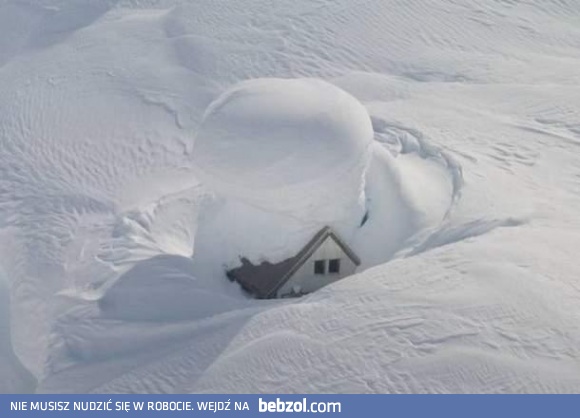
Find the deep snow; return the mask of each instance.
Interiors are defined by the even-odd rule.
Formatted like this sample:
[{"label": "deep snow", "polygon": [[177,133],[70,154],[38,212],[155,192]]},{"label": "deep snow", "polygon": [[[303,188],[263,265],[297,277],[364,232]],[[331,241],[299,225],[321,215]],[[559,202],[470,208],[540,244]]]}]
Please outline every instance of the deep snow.
[{"label": "deep snow", "polygon": [[[214,188],[221,194],[238,198],[269,210],[291,210],[297,207],[314,205],[314,213],[325,199],[336,199],[339,207],[343,201],[358,200],[368,162],[369,148],[373,138],[371,121],[367,111],[355,98],[329,83],[314,79],[253,79],[234,86],[210,105],[196,135],[192,152],[193,161],[199,169],[199,176],[208,187]],[[316,195],[311,190],[318,183],[328,188],[339,189],[326,192],[316,189]]]},{"label": "deep snow", "polygon": [[370,116],[361,103],[343,90],[327,82],[314,79],[253,79],[239,84],[226,91],[209,106],[197,132],[191,153],[197,176],[208,189],[222,202],[214,201],[202,207],[194,250],[196,264],[233,267],[239,264],[242,256],[256,263],[265,260],[277,262],[294,256],[317,231],[328,225],[348,237],[355,235],[366,212],[365,182],[372,150],[373,132]]},{"label": "deep snow", "polygon": [[[178,0],[0,0],[0,262],[8,284],[0,310],[0,367],[15,379],[0,375],[0,391],[89,392],[580,392],[580,267],[576,261],[580,240],[580,71],[580,4],[574,0],[481,1],[421,0],[182,1]],[[270,223],[266,214],[250,216],[238,199],[216,196],[198,176],[194,141],[208,106],[240,81],[266,77],[323,79],[349,93],[364,105],[371,118],[374,140],[363,192],[370,220],[349,238],[365,262],[365,271],[298,300],[258,302],[246,299],[236,286],[220,278],[220,269],[189,260],[196,247],[203,247],[203,230],[220,216],[246,215]],[[281,241],[277,252],[298,244]]]}]

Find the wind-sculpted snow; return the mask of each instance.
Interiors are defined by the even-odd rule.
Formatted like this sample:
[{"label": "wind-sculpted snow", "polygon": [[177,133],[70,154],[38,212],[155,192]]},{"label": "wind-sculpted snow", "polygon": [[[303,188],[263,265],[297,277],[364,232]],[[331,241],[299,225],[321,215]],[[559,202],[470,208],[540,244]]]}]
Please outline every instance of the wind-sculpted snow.
[{"label": "wind-sculpted snow", "polygon": [[214,203],[203,211],[194,250],[197,263],[210,263],[221,268],[238,264],[242,255],[255,262],[268,259],[273,263],[294,256],[317,231],[328,225],[349,238],[355,234],[365,214],[365,178],[372,151],[373,133],[370,117],[364,106],[353,97],[330,83],[312,79],[255,79],[235,85],[210,105],[198,130],[193,147],[192,156],[202,182],[226,202]]},{"label": "wind-sculpted snow", "polygon": [[[364,107],[353,97],[329,83],[320,80],[304,79],[256,79],[235,86],[210,105],[198,131],[193,150],[193,158],[200,170],[199,174],[206,184],[215,187],[221,194],[230,195],[273,210],[289,205],[296,205],[328,199],[357,199],[368,160],[369,148],[373,134],[370,118]],[[319,196],[308,189],[323,179],[325,186],[344,184],[348,185],[344,191],[330,191]]]},{"label": "wind-sculpted snow", "polygon": [[[0,260],[7,282],[0,292],[0,391],[35,391],[54,392],[580,392],[580,267],[576,261],[580,240],[580,87],[580,3],[574,0],[487,1],[415,0],[182,1],[178,0],[12,0],[0,2]],[[363,260],[361,272],[306,297],[288,301],[253,301],[223,277],[223,266],[197,263],[208,233],[220,241],[231,235],[243,243],[244,222],[263,222],[247,240],[247,250],[261,254],[260,240],[272,244],[268,251],[281,257],[315,229],[302,219],[288,218],[281,228],[300,232],[272,240],[270,226],[280,227],[278,215],[233,193],[218,194],[199,174],[194,139],[203,133],[202,121],[209,105],[240,83],[256,78],[319,79],[329,90],[346,92],[370,117],[373,139],[364,177],[358,197],[343,188],[328,192],[334,199],[354,199],[364,217],[344,236]],[[259,172],[269,170],[263,156],[284,153],[290,162],[267,177],[235,175],[251,195],[280,184],[278,174],[292,172],[301,183],[331,177],[346,169],[345,156],[359,147],[313,153],[294,140],[290,148],[248,143],[249,156],[233,147],[241,161],[261,163]],[[322,191],[299,187],[300,199],[267,202],[268,209],[320,203]],[[217,152],[220,176],[231,157]],[[313,109],[287,97],[293,109],[306,112]],[[268,105],[253,116],[276,119]],[[221,229],[218,220],[240,218]]]}]

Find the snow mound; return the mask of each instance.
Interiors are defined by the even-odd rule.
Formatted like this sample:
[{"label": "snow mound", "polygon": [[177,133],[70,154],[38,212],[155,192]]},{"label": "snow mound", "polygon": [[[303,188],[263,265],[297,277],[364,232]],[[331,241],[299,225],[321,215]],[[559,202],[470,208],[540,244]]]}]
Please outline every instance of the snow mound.
[{"label": "snow mound", "polygon": [[193,158],[200,180],[220,198],[206,207],[196,235],[195,254],[199,274],[221,275],[223,265],[235,266],[242,256],[256,262],[266,259],[275,262],[294,255],[322,226],[331,225],[349,240],[354,234],[366,212],[365,191],[365,177],[372,152],[373,130],[369,114],[359,101],[341,89],[325,81],[312,79],[266,79],[242,81],[216,99],[206,111],[193,148]]},{"label": "snow mound", "polygon": [[[369,115],[361,103],[344,91],[325,81],[310,79],[258,79],[240,83],[222,95],[209,107],[195,141],[193,157],[205,182],[222,195],[235,197],[269,209],[288,208],[296,209],[297,204],[302,203],[309,207],[328,202],[328,197],[339,203],[358,198],[362,189],[364,173],[368,164],[369,148],[373,138],[373,130]],[[317,188],[317,193],[312,193],[315,183],[331,187]]]},{"label": "snow mound", "polygon": [[[424,139],[396,152],[374,140],[376,131],[371,115],[359,101],[340,88],[325,81],[312,79],[256,79],[240,83],[224,93],[210,105],[204,117],[193,148],[193,159],[205,186],[214,191],[217,197],[202,209],[195,236],[194,263],[196,277],[222,277],[226,268],[238,266],[242,256],[257,264],[263,261],[278,262],[295,255],[321,227],[332,226],[362,259],[361,270],[387,261],[418,231],[438,224],[454,201],[453,176],[441,154]],[[382,120],[383,128],[390,125]]]},{"label": "snow mound", "polygon": [[192,276],[191,260],[184,257],[168,255],[160,255],[138,263],[118,279],[99,301],[99,306],[103,317],[132,321],[174,321],[207,317],[229,310],[233,307],[239,308],[244,306],[241,296],[236,299],[217,286],[215,281],[201,281]]}]

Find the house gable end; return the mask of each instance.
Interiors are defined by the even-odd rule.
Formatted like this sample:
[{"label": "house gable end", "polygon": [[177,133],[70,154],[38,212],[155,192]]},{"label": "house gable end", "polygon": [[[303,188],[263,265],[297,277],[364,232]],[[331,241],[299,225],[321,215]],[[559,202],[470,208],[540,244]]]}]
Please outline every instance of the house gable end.
[{"label": "house gable end", "polygon": [[329,237],[329,235],[326,231],[322,230],[325,234],[320,234],[320,236],[315,236],[316,240],[313,239],[296,257],[295,263],[292,266],[288,271],[275,286],[271,290],[267,297],[270,297],[276,294],[281,287],[298,271],[314,253]]},{"label": "house gable end", "polygon": [[292,277],[312,256],[327,240],[332,239],[335,244],[339,247],[343,254],[349,258],[355,266],[359,266],[361,262],[360,258],[351,250],[349,246],[345,243],[334,233],[330,227],[324,227],[304,248],[296,257],[296,261],[295,263],[281,280],[271,290],[267,297],[271,297],[275,295]]},{"label": "house gable end", "polygon": [[360,265],[360,260],[352,250],[334,233],[330,227],[326,226],[316,233],[314,237],[304,246],[297,255],[275,264],[264,262],[259,265],[253,265],[249,260],[242,258],[242,266],[228,271],[227,274],[230,279],[235,280],[244,288],[252,293],[259,298],[273,298],[286,284],[304,265],[313,255],[313,254],[331,238],[341,252],[348,257],[351,262],[356,266]]},{"label": "house gable end", "polygon": [[[295,271],[276,292],[272,297],[285,297],[311,293],[329,284],[342,279],[355,273],[357,265],[344,251],[337,241],[328,235],[301,264],[300,268]],[[330,268],[334,265],[333,269]]]}]

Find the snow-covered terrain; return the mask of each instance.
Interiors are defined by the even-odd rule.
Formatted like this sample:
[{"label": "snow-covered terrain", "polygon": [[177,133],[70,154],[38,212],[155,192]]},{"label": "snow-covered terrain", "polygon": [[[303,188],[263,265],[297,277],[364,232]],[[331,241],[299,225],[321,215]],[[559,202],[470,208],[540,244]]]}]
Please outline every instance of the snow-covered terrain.
[{"label": "snow-covered terrain", "polygon": [[[580,187],[580,3],[576,0],[223,0],[0,0],[0,270],[0,392],[560,392],[580,392]],[[298,300],[258,301],[249,299],[219,271],[190,257],[219,220],[249,215],[240,187],[220,188],[202,175],[212,169],[196,151],[208,106],[247,79],[270,78],[321,79],[349,93],[367,108],[374,134],[362,192],[369,219],[349,240],[363,259],[362,272]],[[263,202],[264,187],[279,186],[274,176],[251,190]],[[299,188],[297,205],[307,205],[308,189]],[[322,180],[320,171],[304,170],[314,183]],[[248,236],[249,244],[265,237]],[[271,223],[266,211],[260,222]]]}]

